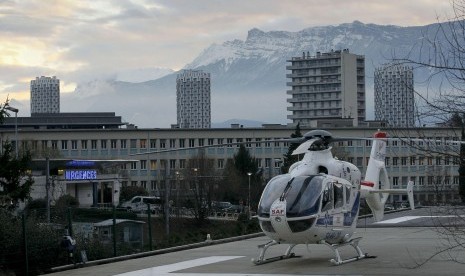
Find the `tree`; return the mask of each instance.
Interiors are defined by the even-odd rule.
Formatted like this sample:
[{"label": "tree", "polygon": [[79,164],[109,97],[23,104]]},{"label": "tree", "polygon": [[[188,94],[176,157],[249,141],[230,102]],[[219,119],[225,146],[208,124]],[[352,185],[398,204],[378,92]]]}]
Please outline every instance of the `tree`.
[{"label": "tree", "polygon": [[[446,127],[457,127],[457,136],[464,141],[465,137],[464,127],[465,109],[465,66],[463,62],[465,58],[465,0],[455,0],[451,2],[454,12],[451,18],[447,18],[446,22],[432,25],[424,35],[418,47],[419,51],[411,51],[406,57],[393,57],[393,63],[412,66],[416,71],[429,72],[426,79],[416,81],[426,85],[426,89],[416,89],[417,120],[420,125],[435,123],[441,123]],[[459,161],[459,192],[462,202],[465,203],[465,149],[462,144],[459,150],[451,151],[439,150],[430,148],[422,149],[428,151],[436,150],[436,154],[451,155],[459,158],[453,158]],[[418,56],[413,56],[413,52],[418,52]]]},{"label": "tree", "polygon": [[[456,137],[460,137],[465,142],[464,120],[465,116],[465,8],[465,0],[451,0],[454,14],[443,23],[433,24],[428,31],[423,34],[418,47],[419,51],[412,51],[404,57],[393,57],[393,63],[410,66],[417,71],[428,72],[426,80],[417,80],[417,83],[422,83],[427,87],[423,91],[416,89],[417,120],[420,125],[435,123],[441,123],[446,127],[454,127],[457,132]],[[443,150],[430,144],[427,148],[423,148],[425,155],[437,154],[444,155],[452,155],[453,159],[458,160],[459,170],[459,192],[462,203],[465,203],[465,145],[462,144],[454,149],[447,147]],[[448,251],[464,248],[463,240],[465,236],[462,227],[458,225],[449,224],[438,226],[438,232],[446,237],[449,242],[448,248],[439,251],[425,261],[417,265],[421,265],[427,262],[433,257]],[[463,210],[448,207],[443,209],[442,214],[458,216],[463,219]],[[453,258],[453,254],[449,254],[452,260],[462,262]],[[420,53],[414,56],[414,52]]]},{"label": "tree", "polygon": [[144,187],[138,186],[124,186],[121,188],[120,199],[119,197],[119,202],[122,203],[129,200],[135,196],[148,196],[148,192],[147,191]]},{"label": "tree", "polygon": [[[224,180],[223,183],[224,199],[234,203],[241,202],[245,205],[249,199],[249,191],[250,193],[250,205],[252,209],[258,204],[259,198],[263,189],[262,185],[262,172],[259,168],[255,158],[252,156],[244,145],[240,145],[237,152],[232,159],[228,160],[223,175]],[[249,188],[249,177],[248,173],[251,173],[250,178],[250,191]]]},{"label": "tree", "polygon": [[[5,141],[1,146],[2,150],[0,153],[0,201],[1,207],[7,207],[11,209],[15,208],[20,201],[24,201],[29,198],[31,187],[34,182],[31,175],[28,172],[30,167],[31,155],[29,151],[25,151],[21,152],[21,155],[16,157],[15,151],[13,146],[9,141]],[[0,122],[3,123],[5,117],[9,116],[5,109],[8,105],[8,98],[3,105],[0,105]],[[6,203],[12,203],[6,206]]]},{"label": "tree", "polygon": [[216,183],[217,176],[213,165],[215,160],[207,158],[204,150],[200,150],[196,157],[188,160],[186,174],[187,181],[190,185],[191,189],[184,189],[191,192],[185,196],[186,199],[193,208],[195,218],[198,224],[202,224],[208,216],[208,212],[211,205],[214,187]]},{"label": "tree", "polygon": [[[281,168],[281,172],[283,173],[287,173],[289,169],[292,164],[298,161],[298,159],[297,155],[292,155],[293,151],[300,145],[297,143],[290,143],[289,148],[286,154],[284,154],[284,160],[283,165]],[[296,127],[295,132],[291,134],[291,138],[297,138],[302,137],[300,126],[299,122]]]}]

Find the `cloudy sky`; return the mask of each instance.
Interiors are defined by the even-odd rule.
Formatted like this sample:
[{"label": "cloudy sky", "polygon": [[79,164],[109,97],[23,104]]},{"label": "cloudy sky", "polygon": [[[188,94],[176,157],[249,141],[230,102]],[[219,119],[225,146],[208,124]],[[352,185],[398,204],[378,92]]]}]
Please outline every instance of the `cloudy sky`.
[{"label": "cloudy sky", "polygon": [[387,24],[406,26],[423,25],[443,20],[452,15],[451,0],[286,0],[87,0],[0,0],[0,103],[7,98],[28,108],[17,116],[29,116],[29,82],[37,76],[56,76],[61,80],[61,93],[72,93],[77,84],[97,79],[113,77],[124,71],[158,67],[179,70],[194,59],[204,49],[213,43],[220,44],[227,40],[246,38],[247,31],[255,27],[266,31],[275,30],[296,31],[313,26],[336,25],[358,20],[364,23]]}]

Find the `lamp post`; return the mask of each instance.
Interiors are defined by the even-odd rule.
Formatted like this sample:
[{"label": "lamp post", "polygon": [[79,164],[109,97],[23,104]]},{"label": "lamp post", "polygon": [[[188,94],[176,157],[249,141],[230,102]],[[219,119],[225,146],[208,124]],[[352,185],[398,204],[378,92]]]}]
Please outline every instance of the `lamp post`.
[{"label": "lamp post", "polygon": [[251,215],[250,208],[250,189],[251,177],[252,173],[249,172],[247,173],[248,177],[248,217],[250,220],[250,213]]},{"label": "lamp post", "polygon": [[18,127],[17,114],[19,110],[16,108],[9,106],[7,106],[4,108],[15,113],[15,154],[17,159],[18,157],[18,136],[17,138]]}]

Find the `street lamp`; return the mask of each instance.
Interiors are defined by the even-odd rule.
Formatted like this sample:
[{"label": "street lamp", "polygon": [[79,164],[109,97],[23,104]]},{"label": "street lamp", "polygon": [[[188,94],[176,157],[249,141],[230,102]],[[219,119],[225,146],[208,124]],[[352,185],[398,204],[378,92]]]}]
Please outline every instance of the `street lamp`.
[{"label": "street lamp", "polygon": [[15,150],[16,158],[18,158],[18,140],[17,133],[18,127],[17,118],[17,114],[19,110],[16,108],[9,106],[5,106],[5,110],[6,109],[15,113]]},{"label": "street lamp", "polygon": [[248,216],[250,220],[250,189],[251,177],[252,173],[250,172],[247,173],[248,177],[248,181],[249,179],[248,184],[248,212],[249,216]]}]

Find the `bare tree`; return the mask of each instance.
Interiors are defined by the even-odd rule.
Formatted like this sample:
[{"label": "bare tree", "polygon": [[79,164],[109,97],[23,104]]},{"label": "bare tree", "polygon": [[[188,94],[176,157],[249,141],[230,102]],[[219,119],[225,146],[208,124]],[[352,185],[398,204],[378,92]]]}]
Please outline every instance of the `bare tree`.
[{"label": "bare tree", "polygon": [[[416,79],[416,84],[420,86],[415,88],[416,99],[417,121],[420,126],[431,124],[441,124],[451,130],[455,130],[455,137],[459,137],[464,142],[465,134],[464,128],[465,122],[465,0],[451,0],[454,13],[441,23],[438,16],[438,24],[431,25],[427,31],[423,33],[419,44],[405,56],[393,58],[393,63],[411,66],[417,72],[427,73],[425,79]],[[455,146],[439,145],[434,141],[437,137],[424,137],[424,142],[416,142],[411,145],[421,151],[423,158],[433,158],[433,156],[444,156],[444,158],[451,158],[459,167],[459,192],[463,203],[465,203],[465,145]],[[417,262],[418,266],[428,262],[431,258],[444,253],[451,253],[455,250],[464,248],[464,241],[465,237],[463,229],[464,218],[463,213],[463,206],[442,208],[441,215],[453,215],[453,222],[437,225],[438,233],[443,237],[447,244],[432,256],[421,262]],[[425,175],[438,196],[443,194],[443,185],[448,176],[445,171],[429,170]],[[463,260],[458,260],[450,254],[450,259],[456,261],[463,262]]]}]

